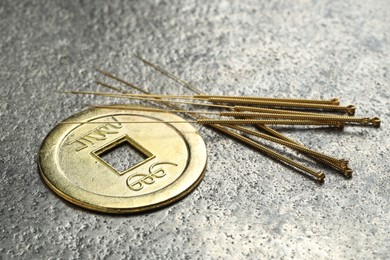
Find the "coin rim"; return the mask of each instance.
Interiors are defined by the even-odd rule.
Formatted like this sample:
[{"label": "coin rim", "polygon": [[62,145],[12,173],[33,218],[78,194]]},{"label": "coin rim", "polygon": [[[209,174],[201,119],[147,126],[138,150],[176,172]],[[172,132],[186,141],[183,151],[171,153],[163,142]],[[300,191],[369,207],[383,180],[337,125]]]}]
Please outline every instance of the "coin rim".
[{"label": "coin rim", "polygon": [[[58,195],[69,202],[90,210],[107,213],[135,213],[153,210],[169,205],[186,196],[190,193],[197,187],[204,177],[207,164],[207,151],[206,146],[202,138],[191,124],[180,123],[175,126],[169,125],[182,134],[189,148],[190,158],[189,163],[194,169],[187,168],[178,179],[159,190],[150,194],[141,195],[147,197],[154,197],[157,193],[165,197],[150,204],[134,207],[129,207],[130,203],[125,206],[117,207],[111,207],[99,205],[99,203],[93,203],[90,199],[91,196],[82,196],[84,200],[77,196],[77,186],[74,192],[64,191],[59,187],[58,182],[54,177],[61,176],[53,167],[49,167],[45,168],[50,162],[54,155],[47,155],[55,146],[54,150],[58,150],[63,138],[73,130],[70,125],[57,125],[47,135],[41,145],[38,156],[38,163],[40,174],[45,183]],[[90,120],[90,115],[102,110],[105,113],[118,113],[140,115],[144,114],[151,115],[162,114],[170,120],[179,121],[186,120],[174,114],[151,111],[124,111],[120,109],[116,110],[105,108],[90,108],[74,115],[64,120],[64,122],[82,118],[85,117]],[[197,147],[196,151],[200,158],[194,158],[192,148],[190,142],[196,142]],[[198,171],[196,179],[187,172],[187,171]],[[186,134],[186,131],[179,131],[189,127],[193,132],[190,134]],[[181,185],[178,188],[172,185],[180,181]],[[202,163],[192,161],[195,159],[204,159]],[[122,198],[118,200],[130,200],[135,197]],[[104,196],[95,194],[91,197],[100,196],[104,201]],[[54,145],[48,145],[54,140]],[[138,108],[141,106],[128,106]],[[173,196],[165,195],[174,193]],[[191,183],[187,180],[190,179]]]}]

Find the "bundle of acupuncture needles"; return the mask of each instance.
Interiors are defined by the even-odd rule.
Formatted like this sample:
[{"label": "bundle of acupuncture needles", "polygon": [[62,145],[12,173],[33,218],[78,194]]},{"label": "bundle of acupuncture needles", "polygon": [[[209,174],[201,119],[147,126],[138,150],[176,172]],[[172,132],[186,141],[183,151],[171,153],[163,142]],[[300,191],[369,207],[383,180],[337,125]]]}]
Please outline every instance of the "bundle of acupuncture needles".
[{"label": "bundle of acupuncture needles", "polygon": [[[146,108],[115,105],[115,109],[120,108],[124,109],[176,113],[185,113],[190,119],[184,123],[195,123],[207,126],[223,134],[243,143],[264,154],[269,156],[282,163],[320,182],[324,180],[325,174],[288,157],[272,148],[264,145],[252,137],[260,138],[295,150],[306,156],[339,172],[348,178],[352,176],[352,170],[348,165],[348,160],[334,157],[311,149],[287,137],[270,126],[280,125],[297,126],[327,126],[341,129],[348,125],[355,125],[379,127],[381,122],[379,118],[355,117],[355,105],[341,106],[338,98],[327,100],[299,99],[291,98],[272,98],[249,96],[235,96],[207,95],[191,84],[179,78],[162,68],[138,56],[142,62],[197,94],[193,95],[175,95],[153,94],[124,80],[119,78],[108,72],[101,70],[96,70],[107,77],[112,79],[126,87],[141,93],[135,94],[100,81],[94,81],[99,85],[113,90],[119,93],[104,92],[70,91],[63,93],[80,94],[90,94],[94,95],[152,102],[157,108],[144,107]],[[205,108],[220,109],[216,112],[208,110],[194,111],[184,109],[179,105],[188,105]],[[150,121],[122,122],[120,123],[151,123]],[[107,108],[114,108],[111,106],[100,105],[94,107]],[[169,122],[158,121],[162,123],[183,123],[183,121]],[[66,122],[80,124],[94,122]]]}]

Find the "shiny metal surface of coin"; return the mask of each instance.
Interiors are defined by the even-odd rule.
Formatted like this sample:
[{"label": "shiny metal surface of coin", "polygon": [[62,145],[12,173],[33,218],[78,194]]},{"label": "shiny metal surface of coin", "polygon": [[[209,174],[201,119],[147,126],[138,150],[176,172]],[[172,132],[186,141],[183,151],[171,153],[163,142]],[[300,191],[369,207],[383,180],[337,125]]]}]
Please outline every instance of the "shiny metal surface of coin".
[{"label": "shiny metal surface of coin", "polygon": [[[191,192],[203,178],[207,159],[207,153],[205,143],[193,126],[187,123],[126,123],[141,121],[185,121],[180,117],[170,113],[146,111],[126,110],[115,108],[92,108],[68,118],[63,122],[95,122],[84,124],[58,124],[46,137],[39,152],[39,166],[43,179],[51,189],[64,199],[85,208],[101,212],[112,213],[120,213],[139,212],[158,208],[174,202]],[[122,168],[105,159],[107,154],[121,146],[125,146],[132,150],[132,154],[136,155],[128,167]],[[120,162],[122,158],[116,158],[116,162]]]}]

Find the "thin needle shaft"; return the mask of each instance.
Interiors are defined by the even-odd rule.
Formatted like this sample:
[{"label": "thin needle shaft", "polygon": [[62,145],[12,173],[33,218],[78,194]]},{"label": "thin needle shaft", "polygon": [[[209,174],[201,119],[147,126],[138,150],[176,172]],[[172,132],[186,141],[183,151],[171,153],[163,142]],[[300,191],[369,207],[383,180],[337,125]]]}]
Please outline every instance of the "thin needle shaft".
[{"label": "thin needle shaft", "polygon": [[125,91],[121,89],[105,83],[100,81],[95,81],[95,83],[102,86],[113,90],[124,94],[126,93]]},{"label": "thin needle shaft", "polygon": [[85,125],[92,124],[113,123],[124,124],[167,124],[186,123],[198,123],[196,120],[192,121],[187,121],[189,120],[185,121],[111,121],[67,121],[59,122],[59,124],[66,124],[64,125],[73,124],[80,124],[82,125],[87,124]]},{"label": "thin needle shaft", "polygon": [[220,115],[220,113],[219,112],[201,111],[193,111],[181,109],[161,109],[157,108],[141,107],[128,106],[116,105],[104,106],[106,105],[99,105],[95,106],[92,106],[96,108],[115,109],[131,110],[140,111],[149,111],[154,112],[173,113],[180,113],[199,114],[205,114]]},{"label": "thin needle shaft", "polygon": [[[97,69],[97,71],[108,77],[109,77],[123,84],[130,88],[135,89],[143,93],[149,93],[136,86],[117,77],[106,71],[100,70]],[[96,84],[112,89],[123,94],[129,93],[118,88],[112,86],[106,83],[101,82],[99,81],[95,81]],[[176,109],[176,107],[166,102],[162,102],[165,106]],[[160,105],[162,104],[158,103],[156,104]],[[158,99],[160,98],[155,98]]]},{"label": "thin needle shaft", "polygon": [[162,68],[157,65],[150,62],[144,59],[138,55],[135,56],[147,65],[150,66],[162,74],[168,77],[182,85],[189,89],[198,94],[204,94],[204,93],[191,84],[179,78]]},{"label": "thin needle shaft", "polygon": [[[216,124],[223,125],[242,125],[259,124],[282,125],[336,125],[337,127],[338,122],[319,122],[315,121],[295,120],[270,120],[264,119],[266,120],[250,119],[232,119],[228,120],[220,119],[201,118],[191,121],[118,121],[117,123],[133,124],[150,123],[164,123],[168,124],[177,123],[195,123],[207,125],[212,125]],[[93,121],[79,122],[81,121],[68,121],[64,124],[95,124],[100,122]]]},{"label": "thin needle shaft", "polygon": [[[59,93],[70,94],[81,94],[85,95],[87,94],[99,96],[103,96],[121,98],[131,99],[144,100],[150,101],[157,102],[167,103],[168,101],[156,98],[151,98],[135,97],[131,95],[127,94],[118,94],[105,92],[101,92],[81,91],[65,91]],[[170,103],[187,104],[201,106],[209,107],[224,108],[231,108],[231,106],[220,105],[191,102],[179,101],[170,101],[168,102]]]},{"label": "thin needle shaft", "polygon": [[[145,94],[147,94],[149,93],[143,90],[143,89],[121,79],[106,71],[98,69],[95,70],[102,74],[119,82],[124,84]],[[105,85],[107,85],[106,83]],[[120,90],[119,92],[121,92]]]}]

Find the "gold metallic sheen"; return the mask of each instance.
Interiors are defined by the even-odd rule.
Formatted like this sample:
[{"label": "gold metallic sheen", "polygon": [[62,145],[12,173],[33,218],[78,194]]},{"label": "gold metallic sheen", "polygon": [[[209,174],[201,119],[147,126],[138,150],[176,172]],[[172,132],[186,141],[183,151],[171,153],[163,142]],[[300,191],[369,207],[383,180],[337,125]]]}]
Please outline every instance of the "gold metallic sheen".
[{"label": "gold metallic sheen", "polygon": [[[152,210],[173,203],[190,193],[200,182],[203,178],[207,159],[207,153],[205,143],[193,126],[187,123],[175,124],[121,124],[120,121],[185,121],[177,115],[153,111],[132,111],[119,109],[90,108],[63,121],[98,121],[102,124],[83,124],[79,125],[65,124],[58,124],[45,139],[39,152],[39,166],[42,178],[53,191],[66,200],[77,205],[91,210],[108,213],[131,213]],[[117,170],[99,156],[125,141],[134,149],[144,156],[144,160],[123,171]]]}]

